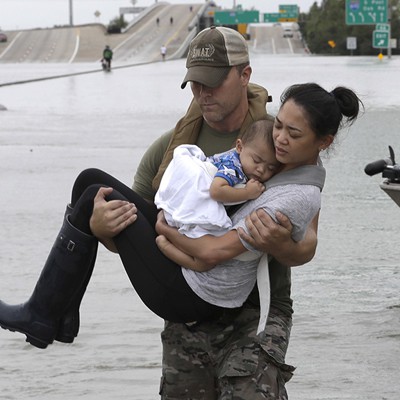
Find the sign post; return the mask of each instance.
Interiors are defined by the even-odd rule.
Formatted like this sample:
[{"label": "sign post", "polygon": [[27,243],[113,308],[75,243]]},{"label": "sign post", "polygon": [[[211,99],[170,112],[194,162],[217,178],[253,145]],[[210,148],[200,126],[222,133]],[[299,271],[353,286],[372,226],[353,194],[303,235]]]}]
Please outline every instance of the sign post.
[{"label": "sign post", "polygon": [[378,24],[376,25],[376,29],[374,30],[384,32],[389,32],[390,30],[390,24],[386,24],[386,23],[384,24]]},{"label": "sign post", "polygon": [[357,37],[347,37],[346,44],[347,49],[351,51],[351,55],[353,55],[353,50],[356,50],[357,48]]},{"label": "sign post", "polygon": [[374,30],[373,33],[373,47],[376,48],[381,48],[381,49],[390,47],[389,46],[389,37],[388,32],[386,32]]},{"label": "sign post", "polygon": [[240,10],[224,11],[215,11],[214,16],[214,21],[216,25],[232,25],[243,24],[256,23],[260,22],[259,19],[259,11],[252,10],[250,11],[245,11],[238,9]]},{"label": "sign post", "polygon": [[264,13],[263,16],[263,22],[272,22],[274,23],[279,22],[279,21],[281,14],[279,13]]},{"label": "sign post", "polygon": [[299,10],[298,12],[298,6],[293,4],[282,4],[284,5],[279,5],[279,11],[280,15],[279,20],[281,22],[296,22],[298,19]]},{"label": "sign post", "polygon": [[389,24],[378,24],[377,23],[376,28],[373,32],[373,47],[376,48],[386,48],[387,52],[388,58],[391,58],[391,25]]},{"label": "sign post", "polygon": [[388,3],[389,0],[346,0],[346,25],[376,25],[376,29],[373,33],[373,48],[387,48],[388,59],[391,57],[391,47],[390,42],[391,30],[390,23],[388,23],[388,16],[389,12]]},{"label": "sign post", "polygon": [[71,0],[69,0],[69,22],[70,26],[73,26],[73,1]]}]

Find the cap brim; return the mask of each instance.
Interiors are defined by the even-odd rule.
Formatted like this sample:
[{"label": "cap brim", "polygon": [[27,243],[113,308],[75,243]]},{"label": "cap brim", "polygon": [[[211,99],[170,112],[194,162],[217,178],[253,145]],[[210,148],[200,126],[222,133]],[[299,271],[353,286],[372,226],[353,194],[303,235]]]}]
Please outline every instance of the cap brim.
[{"label": "cap brim", "polygon": [[232,67],[220,67],[198,66],[191,66],[188,70],[182,84],[181,83],[181,88],[184,89],[188,81],[197,82],[208,87],[215,88],[221,85],[227,76]]}]

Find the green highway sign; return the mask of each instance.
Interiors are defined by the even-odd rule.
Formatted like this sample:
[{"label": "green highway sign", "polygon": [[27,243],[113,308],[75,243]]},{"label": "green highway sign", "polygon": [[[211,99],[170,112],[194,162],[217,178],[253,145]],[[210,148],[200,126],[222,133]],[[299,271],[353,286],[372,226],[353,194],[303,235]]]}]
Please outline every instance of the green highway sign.
[{"label": "green highway sign", "polygon": [[214,16],[214,23],[217,25],[234,25],[244,23],[256,23],[260,22],[259,19],[259,11],[251,10],[252,11],[234,10],[229,11],[215,11]]},{"label": "green highway sign", "polygon": [[366,25],[386,23],[388,22],[388,0],[346,0],[346,25]]},{"label": "green highway sign", "polygon": [[279,12],[281,13],[285,13],[297,15],[298,13],[298,6],[296,5],[290,4],[288,5],[279,5]]},{"label": "green highway sign", "polygon": [[375,30],[378,31],[385,32],[389,32],[390,30],[390,25],[388,24],[377,24]]},{"label": "green highway sign", "polygon": [[373,33],[373,48],[388,48],[389,44],[389,32],[383,31],[378,31],[374,30]]},{"label": "green highway sign", "polygon": [[281,14],[279,13],[264,13],[263,16],[263,22],[278,22],[281,17]]},{"label": "green highway sign", "polygon": [[279,5],[279,11],[280,17],[278,18],[282,21],[287,20],[297,20],[299,12],[298,11],[298,6],[296,5],[291,4],[289,5]]}]

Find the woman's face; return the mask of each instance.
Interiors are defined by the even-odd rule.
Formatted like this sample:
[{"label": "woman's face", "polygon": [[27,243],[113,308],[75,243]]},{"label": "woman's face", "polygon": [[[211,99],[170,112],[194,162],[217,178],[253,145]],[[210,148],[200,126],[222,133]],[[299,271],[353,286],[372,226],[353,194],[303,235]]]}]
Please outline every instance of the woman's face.
[{"label": "woman's face", "polygon": [[322,138],[318,138],[315,133],[310,127],[307,115],[301,106],[297,105],[293,100],[288,100],[281,107],[275,119],[273,131],[273,137],[275,145],[276,159],[284,165],[283,170],[291,169],[303,165],[312,165],[317,163],[318,155],[320,151],[327,148],[331,143],[333,139],[332,135]]}]

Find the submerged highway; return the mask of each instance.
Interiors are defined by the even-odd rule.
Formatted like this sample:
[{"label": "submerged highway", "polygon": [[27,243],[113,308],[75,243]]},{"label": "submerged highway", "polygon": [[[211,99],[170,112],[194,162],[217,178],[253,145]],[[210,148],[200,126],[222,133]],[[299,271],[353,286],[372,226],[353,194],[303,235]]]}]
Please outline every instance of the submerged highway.
[{"label": "submerged highway", "polygon": [[[0,44],[0,62],[26,63],[33,62],[51,63],[94,62],[100,59],[105,45],[109,45],[114,51],[114,63],[159,61],[160,57],[160,48],[163,44],[167,46],[168,52],[167,57],[182,57],[179,53],[180,47],[185,44],[186,39],[196,32],[194,22],[204,6],[199,4],[193,4],[191,12],[188,5],[173,5],[166,3],[158,3],[148,8],[137,17],[124,32],[115,34],[108,34],[105,27],[100,24],[93,24],[80,26],[7,32],[8,36],[8,42]],[[188,28],[190,26],[194,27],[191,32]]]},{"label": "submerged highway", "polygon": [[[160,49],[163,44],[167,47],[167,60],[184,57],[191,39],[196,35],[200,18],[209,12],[206,5],[202,4],[183,5],[183,4],[156,3],[138,15],[122,33],[108,34],[105,26],[100,24],[57,27],[50,29],[39,29],[7,32],[8,36],[8,42],[0,43],[0,63],[85,63],[98,62],[101,58],[105,45],[109,45],[114,51],[113,66],[161,61]],[[252,51],[274,54],[304,54],[305,50],[299,31],[294,31],[292,37],[284,37],[284,28],[279,24],[252,24],[249,29],[250,38],[249,46]]]}]

